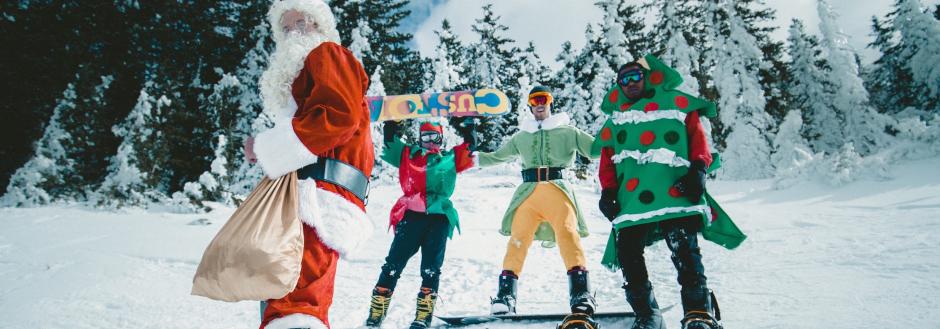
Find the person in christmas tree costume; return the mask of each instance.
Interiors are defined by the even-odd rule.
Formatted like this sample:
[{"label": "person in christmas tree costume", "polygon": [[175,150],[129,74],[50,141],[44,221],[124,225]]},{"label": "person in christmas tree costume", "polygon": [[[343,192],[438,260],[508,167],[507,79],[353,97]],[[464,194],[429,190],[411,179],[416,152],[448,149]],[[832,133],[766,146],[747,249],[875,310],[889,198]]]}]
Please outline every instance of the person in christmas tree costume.
[{"label": "person in christmas tree costume", "polygon": [[422,285],[417,297],[416,317],[409,328],[426,328],[430,326],[435,305],[447,240],[459,226],[458,215],[450,199],[455,187],[456,175],[472,167],[474,162],[471,153],[474,149],[476,138],[470,129],[463,131],[464,143],[449,150],[443,150],[443,127],[437,123],[427,122],[421,124],[419,131],[420,145],[407,145],[398,136],[399,124],[389,120],[383,127],[385,147],[381,156],[383,160],[399,169],[399,181],[404,194],[392,208],[390,216],[390,227],[394,227],[394,238],[372,294],[369,316],[365,325],[372,327],[380,326],[385,317],[398,280],[409,259],[421,249],[421,269]]},{"label": "person in christmas tree costume", "polygon": [[671,258],[678,272],[684,316],[682,326],[688,329],[710,329],[721,328],[714,294],[707,287],[697,235],[700,231],[704,238],[730,249],[742,243],[745,237],[705,190],[705,174],[719,166],[717,155],[710,153],[700,116],[713,117],[717,112],[714,104],[674,89],[682,83],[681,76],[654,56],[648,55],[643,59],[623,65],[618,71],[618,79],[602,102],[601,109],[609,118],[595,140],[593,151],[601,153],[599,172],[602,194],[599,204],[600,210],[614,225],[603,259],[604,265],[612,269],[621,268],[626,283],[624,287],[627,299],[637,316],[633,328],[651,329],[665,327],[650,284],[643,254],[645,247],[660,239],[665,239],[672,254]]},{"label": "person in christmas tree costume", "polygon": [[492,301],[492,314],[515,313],[516,301],[516,284],[522,269],[529,247],[534,240],[543,241],[543,246],[557,243],[569,278],[570,303],[572,314],[564,323],[586,321],[596,325],[591,318],[595,307],[594,299],[589,292],[588,272],[580,238],[588,236],[588,232],[574,194],[562,180],[562,170],[572,164],[576,154],[591,157],[592,136],[568,124],[570,119],[566,113],[551,115],[553,98],[548,88],[538,86],[529,91],[528,100],[533,117],[522,119],[519,127],[521,131],[515,134],[494,153],[478,152],[479,165],[485,167],[521,158],[523,166],[522,175],[523,183],[517,189],[504,216],[500,233],[510,236],[503,263],[503,270],[499,277],[497,297]]}]

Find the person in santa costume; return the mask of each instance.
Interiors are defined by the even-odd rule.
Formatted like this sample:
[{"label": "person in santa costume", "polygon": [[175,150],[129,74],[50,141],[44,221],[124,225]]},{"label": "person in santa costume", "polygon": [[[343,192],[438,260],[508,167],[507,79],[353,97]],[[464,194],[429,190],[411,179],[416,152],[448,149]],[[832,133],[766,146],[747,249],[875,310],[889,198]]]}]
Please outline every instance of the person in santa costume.
[{"label": "person in santa costume", "polygon": [[406,144],[398,137],[400,128],[398,122],[390,121],[384,124],[384,145],[382,159],[399,169],[399,181],[404,194],[392,208],[390,215],[390,227],[394,227],[394,238],[372,294],[369,316],[365,324],[370,327],[379,327],[385,317],[394,291],[402,272],[410,258],[420,250],[422,255],[420,270],[422,281],[417,297],[415,319],[409,327],[415,329],[426,328],[430,326],[435,306],[447,241],[452,236],[455,229],[459,230],[459,219],[450,197],[454,192],[457,174],[474,166],[471,153],[475,148],[475,137],[471,129],[462,130],[464,142],[448,150],[443,149],[443,126],[433,122],[425,122],[420,125],[418,145]]},{"label": "person in santa costume", "polygon": [[493,152],[481,152],[477,153],[479,166],[490,166],[519,159],[522,163],[522,183],[515,192],[503,219],[500,233],[510,236],[499,277],[497,296],[491,302],[491,313],[496,314],[514,314],[516,307],[516,287],[529,247],[534,240],[541,240],[543,246],[558,244],[569,280],[569,301],[572,314],[565,319],[559,328],[578,328],[582,323],[594,328],[598,325],[592,318],[595,307],[595,301],[589,287],[587,264],[580,238],[588,236],[588,232],[573,191],[564,183],[561,171],[573,163],[576,154],[596,158],[591,152],[594,137],[568,124],[570,120],[566,113],[551,114],[553,98],[549,88],[537,85],[529,92],[528,102],[532,116],[520,120],[520,130],[497,150]]},{"label": "person in santa costume", "polygon": [[246,156],[258,163],[268,177],[277,178],[294,171],[298,172],[300,205],[299,214],[303,222],[304,244],[301,273],[295,289],[284,297],[266,301],[261,328],[329,328],[329,310],[333,297],[338,258],[348,255],[368,238],[372,229],[365,212],[365,201],[374,160],[370,129],[370,119],[364,96],[369,82],[363,67],[350,51],[341,46],[334,16],[327,4],[320,0],[275,0],[267,13],[276,47],[270,58],[269,67],[261,76],[260,87],[264,110],[275,117],[275,126],[251,139],[246,145]]},{"label": "person in santa costume", "polygon": [[602,191],[599,208],[612,224],[613,228],[602,262],[610,269],[622,269],[626,299],[637,317],[631,329],[655,329],[664,327],[662,316],[649,279],[643,249],[659,240],[665,240],[677,272],[684,317],[681,322],[683,329],[721,329],[720,314],[714,294],[708,287],[697,235],[701,233],[705,239],[731,249],[741,244],[746,237],[708,193],[705,184],[706,173],[719,167],[718,155],[711,153],[700,117],[712,117],[717,114],[715,104],[677,90],[683,81],[679,73],[651,54],[620,67],[617,79],[602,102],[601,110],[610,117],[599,132],[592,150],[601,153],[599,175]]}]

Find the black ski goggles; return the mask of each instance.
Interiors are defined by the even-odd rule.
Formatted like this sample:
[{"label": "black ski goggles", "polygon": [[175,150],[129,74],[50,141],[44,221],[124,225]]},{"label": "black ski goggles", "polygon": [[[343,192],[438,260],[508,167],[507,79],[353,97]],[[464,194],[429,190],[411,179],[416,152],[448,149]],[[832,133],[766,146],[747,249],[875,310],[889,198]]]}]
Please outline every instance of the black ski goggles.
[{"label": "black ski goggles", "polygon": [[420,134],[420,141],[426,143],[431,143],[440,144],[442,141],[442,135],[436,132],[426,132]]},{"label": "black ski goggles", "polygon": [[620,86],[625,86],[632,82],[641,82],[644,78],[644,73],[640,70],[629,70],[620,73],[617,81]]}]

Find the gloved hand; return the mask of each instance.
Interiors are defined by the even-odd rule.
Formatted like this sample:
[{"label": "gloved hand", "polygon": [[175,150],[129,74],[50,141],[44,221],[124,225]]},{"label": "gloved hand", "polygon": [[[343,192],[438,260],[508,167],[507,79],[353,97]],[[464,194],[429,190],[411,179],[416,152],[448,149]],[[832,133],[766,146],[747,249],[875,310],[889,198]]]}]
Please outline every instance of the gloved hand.
[{"label": "gloved hand", "polygon": [[468,144],[468,149],[472,152],[476,152],[478,144],[478,140],[477,135],[475,129],[475,119],[471,118],[465,120],[460,124],[463,128],[459,130],[461,136],[464,140],[464,142]]},{"label": "gloved hand", "polygon": [[390,143],[396,138],[400,131],[400,124],[396,121],[386,121],[383,125],[383,135],[385,144]]},{"label": "gloved hand", "polygon": [[698,160],[694,160],[691,164],[687,174],[683,176],[674,183],[675,188],[692,203],[697,203],[701,201],[701,198],[705,190],[705,172],[706,166],[704,161]]},{"label": "gloved hand", "polygon": [[601,197],[599,203],[599,208],[602,213],[609,221],[613,221],[618,215],[621,209],[621,205],[617,199],[617,189],[606,189],[602,191]]}]

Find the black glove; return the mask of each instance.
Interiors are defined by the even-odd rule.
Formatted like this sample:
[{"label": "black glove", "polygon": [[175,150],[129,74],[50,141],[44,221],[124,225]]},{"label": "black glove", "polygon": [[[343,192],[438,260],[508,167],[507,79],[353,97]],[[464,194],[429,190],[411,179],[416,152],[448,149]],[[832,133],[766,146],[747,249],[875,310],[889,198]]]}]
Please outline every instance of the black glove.
[{"label": "black glove", "polygon": [[468,118],[470,119],[464,120],[460,125],[464,128],[460,130],[460,134],[464,141],[464,142],[468,144],[468,148],[471,152],[475,152],[477,150],[478,140],[477,135],[475,129],[475,120],[472,118]]},{"label": "black glove", "polygon": [[681,177],[674,185],[676,189],[692,203],[697,203],[701,201],[701,198],[705,190],[705,170],[706,166],[704,161],[697,160],[692,162],[687,174]]},{"label": "black glove", "polygon": [[617,199],[617,189],[613,188],[603,190],[601,196],[599,203],[599,208],[602,213],[609,221],[613,221],[618,215],[621,209],[620,203]]},{"label": "black glove", "polygon": [[383,130],[384,142],[387,144],[392,142],[397,136],[400,130],[400,124],[396,121],[386,121],[383,125]]}]

